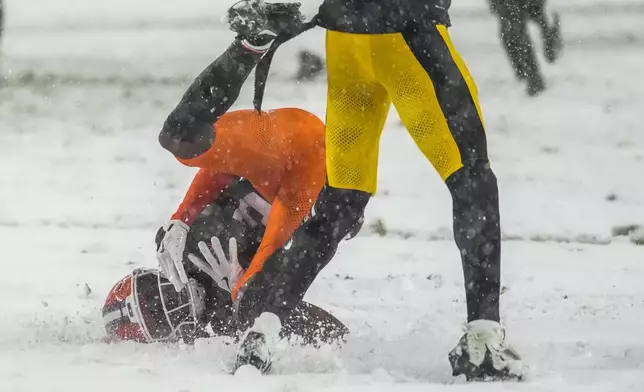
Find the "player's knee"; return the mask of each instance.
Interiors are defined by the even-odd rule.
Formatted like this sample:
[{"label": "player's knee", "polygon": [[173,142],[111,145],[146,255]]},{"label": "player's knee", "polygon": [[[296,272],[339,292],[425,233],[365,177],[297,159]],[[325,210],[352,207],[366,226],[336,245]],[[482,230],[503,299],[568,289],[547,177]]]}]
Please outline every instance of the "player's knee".
[{"label": "player's knee", "polygon": [[362,226],[364,218],[364,211],[371,195],[364,191],[335,188],[327,185],[322,191],[314,208],[315,215],[319,215],[333,226],[332,235],[338,241],[348,236],[352,237],[356,235]]},{"label": "player's knee", "polygon": [[214,141],[214,130],[212,124],[208,122],[199,121],[186,112],[182,114],[181,108],[177,108],[167,118],[159,135],[159,142],[161,146],[173,154],[176,158],[189,159],[201,155],[211,147]]},{"label": "player's knee", "polygon": [[492,169],[488,160],[474,160],[465,163],[463,167],[458,170],[446,179],[446,183],[451,193],[455,203],[472,203],[476,204],[487,203],[498,203],[498,190],[497,179]]}]

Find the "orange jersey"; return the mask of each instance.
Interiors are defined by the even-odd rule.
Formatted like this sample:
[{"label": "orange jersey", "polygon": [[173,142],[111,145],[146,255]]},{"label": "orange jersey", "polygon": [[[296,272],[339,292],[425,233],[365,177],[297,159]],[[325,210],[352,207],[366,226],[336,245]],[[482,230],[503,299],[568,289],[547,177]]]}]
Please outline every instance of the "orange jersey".
[{"label": "orange jersey", "polygon": [[200,169],[194,178],[182,202],[179,206],[176,212],[172,215],[171,219],[175,220],[179,220],[191,226],[206,206],[217,199],[225,188],[236,179],[236,177],[225,173],[221,173],[205,169]]},{"label": "orange jersey", "polygon": [[251,277],[262,268],[267,258],[284,245],[311,210],[325,182],[324,123],[311,113],[296,108],[286,108],[263,112],[261,116],[255,110],[244,110],[229,112],[220,117],[214,125],[215,139],[212,147],[200,156],[188,159],[177,158],[182,164],[201,168],[192,183],[183,202],[173,217],[190,223],[206,204],[216,199],[221,192],[236,176],[246,178],[263,197],[272,204],[266,225],[264,237],[245,274],[237,283],[232,293],[235,300],[238,289]]}]

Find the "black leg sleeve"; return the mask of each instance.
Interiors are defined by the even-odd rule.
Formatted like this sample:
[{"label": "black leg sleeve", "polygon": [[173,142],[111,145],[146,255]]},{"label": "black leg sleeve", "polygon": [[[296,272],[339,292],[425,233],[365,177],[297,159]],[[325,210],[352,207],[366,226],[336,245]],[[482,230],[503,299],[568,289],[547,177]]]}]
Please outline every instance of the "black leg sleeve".
[{"label": "black leg sleeve", "polygon": [[236,39],[227,50],[201,73],[190,86],[178,105],[169,115],[159,136],[159,141],[162,146],[179,158],[187,159],[196,157],[209,149],[214,141],[213,125],[219,117],[225,113],[236,100],[243,84],[261,58],[262,54],[250,51],[243,46],[240,40]]},{"label": "black leg sleeve", "polygon": [[315,214],[294,233],[291,242],[271,256],[260,271],[245,284],[240,291],[235,306],[236,318],[242,325],[249,326],[258,315],[265,311],[276,313],[284,323],[291,312],[300,301],[318,274],[328,263],[336,252],[339,242],[361,225],[363,220],[364,211],[371,194],[355,190],[344,190],[326,186],[322,191],[314,207]]},{"label": "black leg sleeve", "polygon": [[499,321],[500,268],[501,237],[497,180],[487,160],[472,161],[450,176],[446,181],[453,199],[453,217],[455,241],[461,253],[463,266],[467,305],[468,321],[483,319]]}]

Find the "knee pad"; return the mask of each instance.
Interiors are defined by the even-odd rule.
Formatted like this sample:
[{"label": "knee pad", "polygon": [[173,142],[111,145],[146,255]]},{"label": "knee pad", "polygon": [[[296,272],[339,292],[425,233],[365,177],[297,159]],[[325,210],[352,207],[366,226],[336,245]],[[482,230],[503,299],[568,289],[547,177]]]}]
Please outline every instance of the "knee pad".
[{"label": "knee pad", "polygon": [[348,235],[351,237],[355,236],[362,226],[364,219],[364,211],[371,196],[368,192],[336,188],[326,185],[322,191],[314,207],[314,215],[321,215],[324,221],[333,228],[331,233],[333,238],[339,241]]},{"label": "knee pad", "polygon": [[498,203],[498,189],[496,177],[487,160],[478,160],[468,162],[460,169],[451,175],[445,182],[451,193],[455,203],[459,202],[479,205],[483,203],[490,202]]}]

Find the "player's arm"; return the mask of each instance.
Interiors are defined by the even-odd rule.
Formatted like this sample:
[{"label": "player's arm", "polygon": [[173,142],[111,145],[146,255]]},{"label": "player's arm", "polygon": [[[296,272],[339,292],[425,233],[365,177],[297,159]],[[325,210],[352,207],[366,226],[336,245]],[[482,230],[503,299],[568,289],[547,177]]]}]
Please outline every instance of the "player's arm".
[{"label": "player's arm", "polygon": [[201,169],[195,177],[179,208],[168,222],[158,230],[155,240],[157,247],[157,258],[162,272],[174,286],[178,293],[189,280],[183,266],[184,252],[190,226],[206,205],[217,198],[221,192],[234,178],[230,176],[215,172]]},{"label": "player's arm", "polygon": [[178,220],[190,226],[207,205],[211,203],[217,199],[225,188],[237,178],[234,176],[205,169],[200,169],[194,178],[181,203],[175,213],[172,215],[171,220]]},{"label": "player's arm", "polygon": [[190,86],[175,109],[170,114],[166,120],[159,136],[159,141],[162,146],[179,158],[189,159],[197,156],[208,150],[214,141],[215,134],[213,130],[213,126],[217,119],[227,111],[237,99],[242,86],[264,53],[256,50],[244,43],[243,39],[237,38],[225,51],[198,76]]}]

